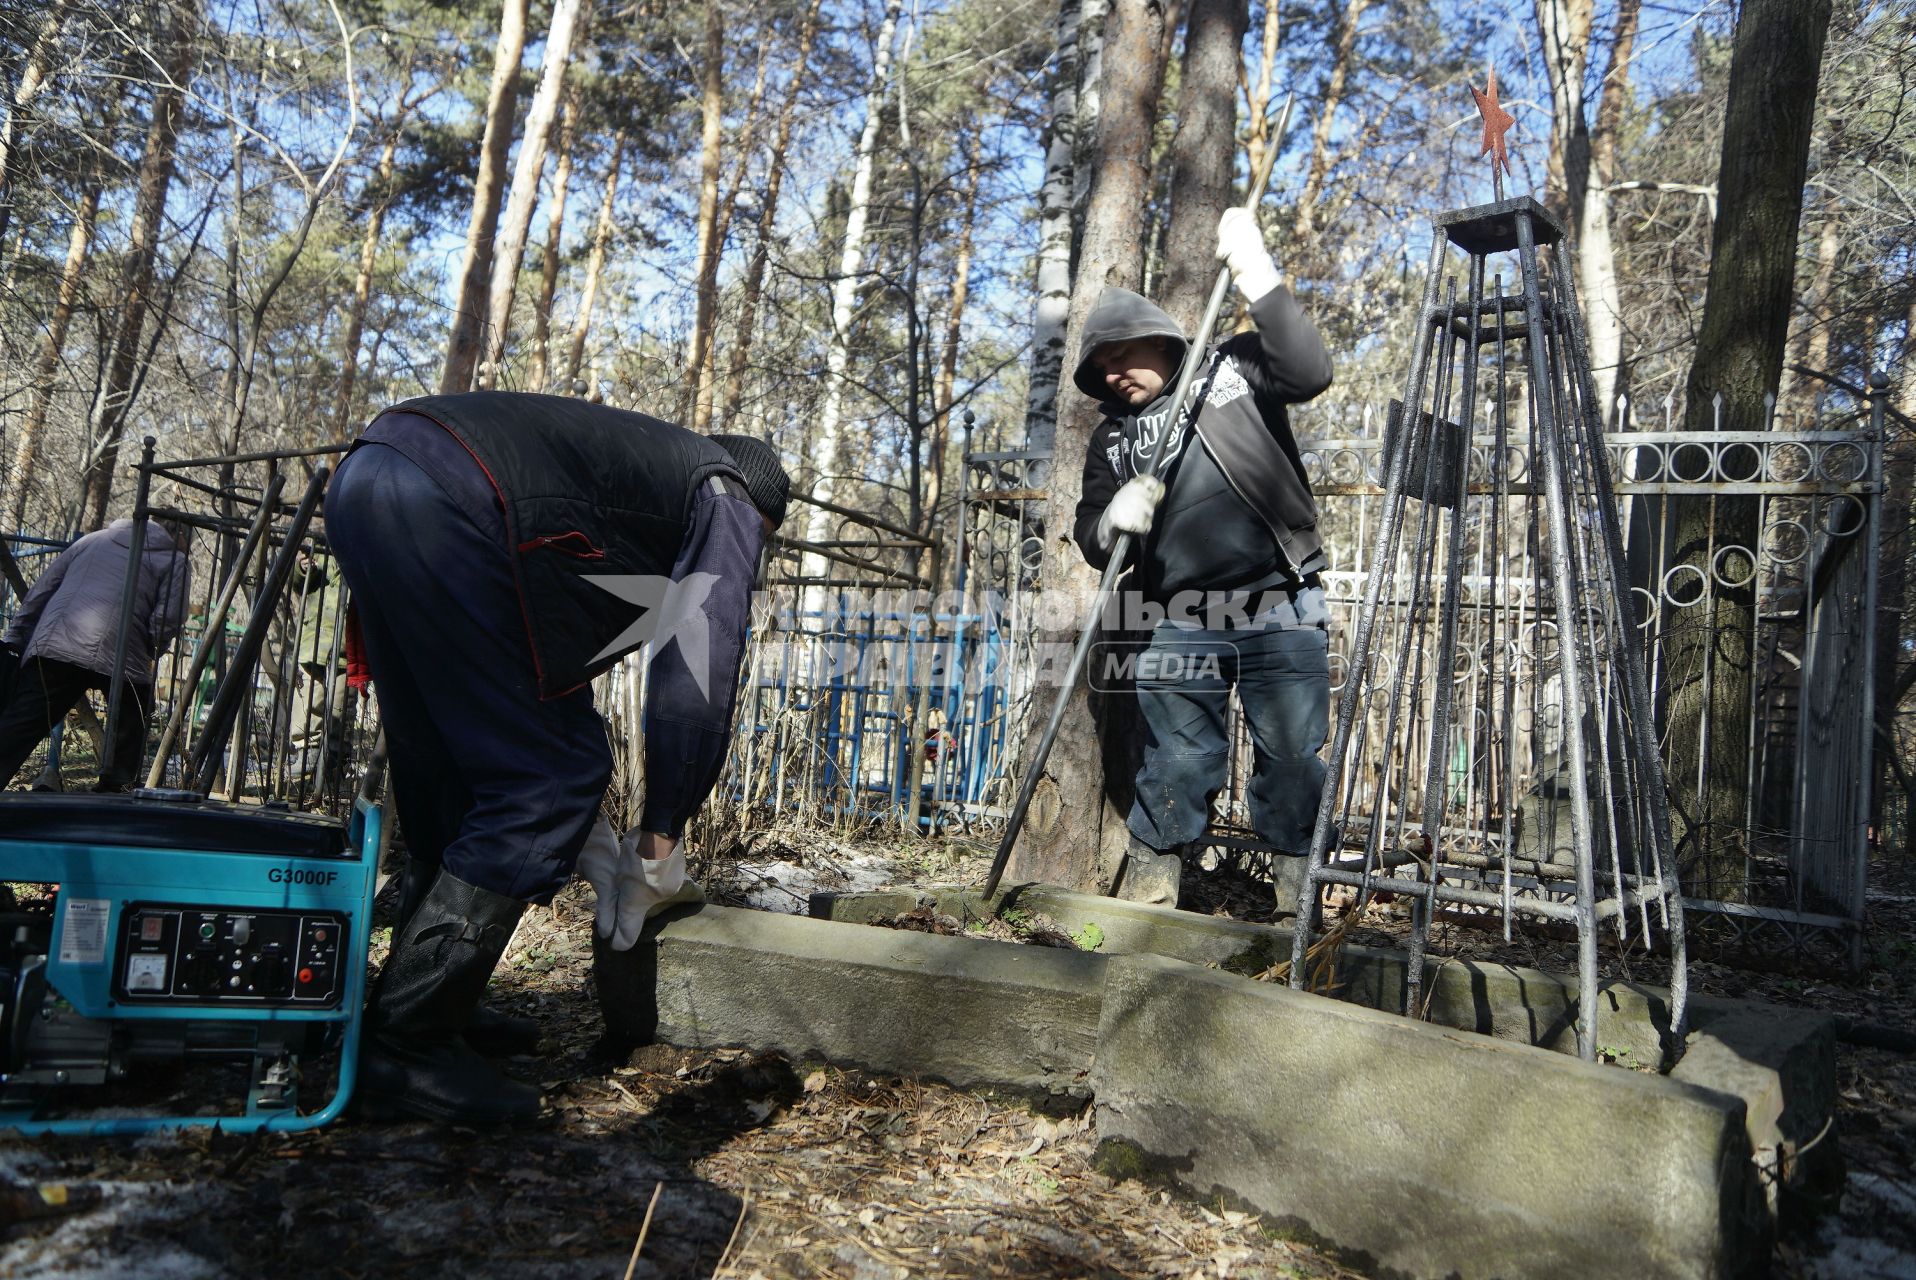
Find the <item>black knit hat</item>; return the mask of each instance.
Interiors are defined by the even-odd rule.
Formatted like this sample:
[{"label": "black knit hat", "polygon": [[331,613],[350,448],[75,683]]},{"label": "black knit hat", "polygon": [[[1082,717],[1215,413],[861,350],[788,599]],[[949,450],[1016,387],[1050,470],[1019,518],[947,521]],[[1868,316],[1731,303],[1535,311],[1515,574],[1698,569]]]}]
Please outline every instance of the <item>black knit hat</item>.
[{"label": "black knit hat", "polygon": [[752,437],[737,435],[714,435],[709,438],[723,448],[737,466],[745,482],[755,507],[776,526],[782,525],[786,513],[790,481],[777,452],[769,443]]}]

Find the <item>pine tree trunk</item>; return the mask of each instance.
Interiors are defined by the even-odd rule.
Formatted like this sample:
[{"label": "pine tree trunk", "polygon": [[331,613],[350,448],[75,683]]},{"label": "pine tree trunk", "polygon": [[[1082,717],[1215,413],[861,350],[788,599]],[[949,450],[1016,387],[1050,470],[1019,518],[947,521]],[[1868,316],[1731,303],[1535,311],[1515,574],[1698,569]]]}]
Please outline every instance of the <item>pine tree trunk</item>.
[{"label": "pine tree trunk", "polygon": [[527,386],[533,391],[549,391],[552,308],[555,300],[575,136],[578,92],[576,84],[567,95],[560,120],[548,231],[541,260],[541,287],[534,313],[535,325],[533,363]]},{"label": "pine tree trunk", "polygon": [[565,382],[566,391],[575,390],[583,363],[584,350],[595,304],[597,290],[614,227],[613,214],[625,138],[625,130],[619,130],[614,137],[603,187],[602,196],[580,301],[569,338]]},{"label": "pine tree trunk", "polygon": [[480,378],[487,390],[497,386],[503,360],[520,268],[536,205],[552,123],[555,119],[583,0],[556,0],[547,36],[540,84],[528,111],[505,208],[495,240],[488,295],[488,320],[482,347],[486,354]]},{"label": "pine tree trunk", "polygon": [[[1058,46],[1052,85],[1050,123],[1045,172],[1039,199],[1039,254],[1036,278],[1037,291],[1024,432],[1026,450],[1051,450],[1055,441],[1058,397],[1063,372],[1065,331],[1070,307],[1073,230],[1072,197],[1079,104],[1079,30],[1082,13],[1081,0],[1061,0],[1058,23]],[[1050,468],[1033,466],[1030,484],[1042,488]]]},{"label": "pine tree trunk", "polygon": [[760,202],[754,249],[740,293],[740,303],[720,420],[730,429],[736,429],[751,346],[755,336],[756,315],[769,258],[769,248],[774,230],[789,146],[797,108],[806,81],[822,0],[810,0],[802,25],[787,98],[782,104],[770,153],[766,189]]},{"label": "pine tree trunk", "polygon": [[1235,113],[1238,74],[1242,65],[1241,46],[1249,24],[1246,0],[1193,0],[1186,36],[1177,130],[1171,148],[1171,208],[1164,255],[1164,282],[1158,300],[1184,333],[1194,334],[1220,267],[1215,255],[1219,217],[1233,202],[1236,146]]},{"label": "pine tree trunk", "polygon": [[446,360],[438,389],[442,394],[469,391],[482,348],[482,329],[488,310],[488,290],[516,108],[518,78],[529,0],[503,0],[500,29],[477,170]]},{"label": "pine tree trunk", "polygon": [[704,376],[717,308],[717,274],[722,245],[718,231],[719,192],[723,114],[724,17],[720,0],[705,0],[705,65],[703,69],[701,100],[702,127],[700,176],[695,263],[695,315],[687,356],[680,420],[690,419],[696,431],[708,429],[712,410],[711,389]]},{"label": "pine tree trunk", "polygon": [[[1130,696],[1090,695],[1083,685],[1067,691],[1043,684],[1033,705],[1033,731],[1061,691],[1071,700],[1010,865],[1011,877],[1097,891],[1110,883],[1129,837],[1124,824],[1135,776],[1135,734],[1122,731],[1135,717]],[[1113,0],[1103,32],[1101,99],[1091,188],[1071,302],[1065,351],[1075,352],[1086,314],[1106,285],[1135,287],[1141,275],[1140,215],[1151,186],[1151,147],[1162,81],[1163,9],[1148,0]],[[1055,465],[1046,490],[1042,577],[1048,626],[1040,637],[1057,661],[1044,664],[1044,673],[1056,681],[1077,638],[1076,627],[1095,594],[1096,579],[1071,539],[1082,461],[1101,413],[1086,396],[1064,396],[1058,421]],[[1100,732],[1107,720],[1118,732]]]},{"label": "pine tree trunk", "polygon": [[83,291],[83,283],[101,199],[101,185],[96,172],[86,184],[70,234],[54,310],[49,318],[45,341],[34,370],[28,408],[18,432],[7,509],[8,529],[22,528],[54,385],[71,320]]},{"label": "pine tree trunk", "polygon": [[1629,70],[1640,10],[1640,0],[1619,0],[1617,22],[1589,147],[1589,167],[1580,208],[1577,251],[1581,300],[1585,311],[1589,356],[1598,403],[1606,424],[1615,424],[1617,388],[1622,366],[1622,307],[1611,229],[1608,187],[1616,178],[1616,156],[1623,105],[1629,94]]},{"label": "pine tree trunk", "polygon": [[164,60],[162,81],[155,85],[131,221],[121,289],[123,295],[107,375],[96,402],[90,462],[84,478],[84,526],[92,530],[104,526],[134,381],[141,356],[141,336],[151,299],[159,238],[162,232],[166,199],[175,169],[177,136],[183,113],[183,87],[191,67],[198,22],[196,9],[184,4],[175,9]]},{"label": "pine tree trunk", "polygon": [[362,237],[353,295],[341,341],[341,370],[335,394],[332,418],[335,432],[342,439],[351,428],[351,405],[357,377],[359,351],[385,215],[391,200],[397,148],[403,125],[397,122],[382,150],[375,174],[375,193],[367,213],[367,222]]},{"label": "pine tree trunk", "polygon": [[[1831,11],[1830,0],[1746,0],[1735,31],[1718,184],[1718,208],[1701,330],[1686,390],[1686,430],[1757,430],[1765,425],[1764,399],[1778,388],[1790,314],[1798,230],[1821,57]],[[1702,762],[1701,794],[1684,785],[1673,789],[1673,824],[1681,858],[1693,869],[1686,887],[1702,896],[1741,897],[1745,853],[1754,603],[1751,590],[1726,588],[1714,572],[1724,547],[1756,547],[1758,511],[1755,497],[1684,497],[1672,498],[1672,565],[1690,565],[1713,588],[1708,599],[1682,610],[1687,624],[1664,641],[1669,682],[1668,741],[1672,760]],[[1731,554],[1720,561],[1722,578],[1754,578],[1745,559]],[[1747,474],[1753,465],[1730,448],[1721,463],[1727,474]],[[1717,396],[1722,398],[1720,421],[1713,408]]]},{"label": "pine tree trunk", "polygon": [[[828,339],[826,383],[812,454],[819,471],[813,481],[812,496],[824,501],[834,501],[837,495],[840,421],[843,407],[845,374],[849,361],[852,317],[863,261],[864,235],[868,217],[877,137],[890,75],[892,44],[903,0],[888,0],[874,48],[874,62],[867,97],[865,122],[857,146],[844,239],[832,294],[832,329]],[[804,537],[814,543],[830,540],[834,515],[820,507],[811,507]],[[801,577],[823,579],[829,567],[821,557],[809,554],[803,559]],[[806,590],[805,608],[811,613],[823,610],[825,602],[822,587]]]}]

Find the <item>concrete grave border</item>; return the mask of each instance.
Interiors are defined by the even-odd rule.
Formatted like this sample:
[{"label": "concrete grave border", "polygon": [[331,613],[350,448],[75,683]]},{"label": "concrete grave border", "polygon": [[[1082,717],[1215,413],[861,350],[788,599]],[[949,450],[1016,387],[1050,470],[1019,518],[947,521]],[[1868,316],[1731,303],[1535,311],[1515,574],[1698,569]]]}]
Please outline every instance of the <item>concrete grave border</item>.
[{"label": "concrete grave border", "polygon": [[[1338,1001],[1238,975],[1289,955],[1289,930],[1023,885],[986,904],[958,889],[814,896],[813,919],[714,907],[672,915],[631,953],[595,952],[595,972],[612,1042],[773,1049],[789,1056],[1041,1097],[1096,1100],[1103,1154],[1118,1172],[1145,1173],[1258,1209],[1277,1225],[1342,1249],[1376,1272],[1410,1276],[1736,1276],[1764,1266],[1780,1192],[1834,1166],[1834,1140],[1814,1141],[1833,1113],[1835,1032],[1828,1016],[1734,1001],[1695,1000],[1687,1055],[1670,1076],[1582,1063],[1565,1051],[1574,1028],[1575,980],[1530,969],[1455,962],[1434,972],[1430,1024],[1366,1008],[1402,992],[1403,957],[1349,947]],[[1088,953],[863,926],[924,904],[972,919],[1009,905],[1044,915],[1071,933],[1095,923],[1101,946]],[[1665,993],[1631,984],[1606,984],[1599,1032],[1605,1043],[1654,1063]]]}]

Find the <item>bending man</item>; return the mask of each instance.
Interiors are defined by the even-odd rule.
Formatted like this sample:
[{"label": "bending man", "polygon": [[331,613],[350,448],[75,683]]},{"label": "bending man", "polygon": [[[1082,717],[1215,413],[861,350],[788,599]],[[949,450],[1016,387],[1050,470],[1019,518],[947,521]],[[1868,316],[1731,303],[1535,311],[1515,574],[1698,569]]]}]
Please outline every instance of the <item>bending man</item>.
[{"label": "bending man", "polygon": [[409,400],[375,419],[340,467],[327,496],[327,534],[350,589],[389,747],[395,798],[411,856],[391,952],[371,996],[359,1094],[371,1113],[402,1112],[469,1124],[535,1116],[538,1091],[508,1079],[474,1050],[524,1044],[526,1028],[478,1010],[485,986],[527,902],[546,902],[567,882],[595,824],[613,765],[604,724],[593,707],[589,681],[648,640],[655,641],[646,717],[646,791],[639,836],[625,859],[589,874],[600,894],[641,919],[664,903],[695,898],[677,842],[720,774],[761,546],[783,517],[789,482],[771,445],[744,437],[705,437],[647,416],[567,398],[513,393],[476,393]]}]

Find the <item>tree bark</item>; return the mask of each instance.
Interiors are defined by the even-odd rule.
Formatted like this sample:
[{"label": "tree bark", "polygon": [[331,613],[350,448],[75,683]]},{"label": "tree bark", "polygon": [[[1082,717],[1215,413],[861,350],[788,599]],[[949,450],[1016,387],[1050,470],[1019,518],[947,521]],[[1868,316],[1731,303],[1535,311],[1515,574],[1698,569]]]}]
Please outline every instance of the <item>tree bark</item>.
[{"label": "tree bark", "polygon": [[575,136],[578,94],[576,85],[567,94],[560,120],[548,231],[541,259],[541,283],[538,301],[533,313],[535,322],[533,363],[528,385],[531,390],[544,392],[549,389],[552,308],[555,300]]},{"label": "tree bark", "polygon": [[1073,262],[1077,261],[1078,245],[1082,238],[1094,175],[1092,167],[1098,146],[1103,97],[1103,59],[1105,32],[1113,0],[1081,0],[1081,15],[1078,28],[1079,78],[1072,186]]},{"label": "tree bark", "polygon": [[569,338],[565,384],[567,390],[575,390],[583,363],[584,349],[596,300],[596,294],[614,227],[613,214],[625,137],[625,130],[619,130],[614,137],[603,187],[601,201],[580,301]]},{"label": "tree bark", "polygon": [[1327,182],[1332,161],[1331,138],[1336,113],[1342,104],[1348,82],[1361,20],[1371,0],[1350,0],[1336,20],[1331,65],[1322,102],[1313,122],[1311,156],[1298,202],[1295,240],[1307,253],[1314,250],[1313,235],[1317,206]]},{"label": "tree bark", "polygon": [[[1087,313],[1106,285],[1135,287],[1143,269],[1138,217],[1151,189],[1151,146],[1164,70],[1157,56],[1162,43],[1163,9],[1149,0],[1113,0],[1103,34],[1101,103],[1092,182],[1067,325],[1066,350],[1075,352]],[[1063,692],[1070,700],[1028,821],[1014,849],[1010,867],[1012,877],[1095,890],[1109,884],[1129,838],[1124,823],[1135,775],[1130,733],[1100,733],[1103,722],[1127,723],[1134,718],[1130,696],[1091,694],[1081,685],[1065,692],[1050,683],[1035,701],[1034,716],[1046,714],[1050,698]],[[1046,489],[1042,576],[1044,586],[1043,653],[1057,656],[1041,663],[1041,677],[1061,678],[1079,624],[1093,597],[1097,581],[1071,539],[1082,460],[1101,413],[1087,397],[1065,397],[1059,414],[1055,466]]]},{"label": "tree bark", "polygon": [[[1219,267],[1215,254],[1219,216],[1233,203],[1236,144],[1235,118],[1237,82],[1249,19],[1247,0],[1194,0],[1189,10],[1176,133],[1171,148],[1171,211],[1166,235],[1164,283],[1158,300],[1183,332],[1192,334],[1201,317]],[[1201,343],[1209,335],[1195,335]]]},{"label": "tree bark", "polygon": [[1583,84],[1594,9],[1592,0],[1537,0],[1536,11],[1546,77],[1551,91],[1552,127],[1544,204],[1568,226],[1582,205],[1589,166],[1589,137],[1583,106]]},{"label": "tree bark", "polygon": [[353,294],[340,344],[341,368],[335,394],[332,418],[336,435],[342,438],[351,429],[351,405],[357,377],[358,359],[384,218],[391,201],[397,148],[403,129],[403,117],[395,125],[384,146],[375,172],[373,196],[367,212],[367,222],[362,237]]},{"label": "tree bark", "polygon": [[[1686,390],[1686,430],[1757,430],[1766,424],[1765,398],[1777,390],[1787,336],[1801,206],[1821,58],[1831,12],[1830,0],[1746,0],[1735,31],[1718,184],[1719,198],[1702,324]],[[1683,610],[1689,624],[1665,638],[1666,663],[1670,673],[1668,727],[1671,759],[1701,761],[1702,782],[1695,794],[1682,785],[1673,789],[1673,823],[1681,857],[1693,868],[1689,891],[1708,896],[1740,896],[1745,852],[1754,601],[1751,590],[1726,588],[1714,573],[1724,547],[1755,548],[1759,532],[1755,497],[1673,498],[1672,565],[1690,565],[1711,588],[1706,599]],[[1722,576],[1733,581],[1748,575],[1749,563],[1732,554],[1722,561]],[[1727,474],[1745,474],[1754,465],[1730,448],[1722,463]]]},{"label": "tree bark", "polygon": [[19,153],[15,143],[20,134],[21,124],[33,101],[45,86],[53,53],[70,7],[70,0],[54,0],[45,7],[39,33],[28,53],[4,123],[0,125],[0,242],[4,242],[11,220],[14,167]]},{"label": "tree bark", "polygon": [[946,452],[949,446],[949,422],[953,401],[964,313],[968,299],[975,223],[982,168],[978,155],[975,135],[965,135],[966,170],[958,244],[956,248],[939,366],[933,390],[934,415],[929,448],[930,467],[923,504],[925,533],[937,526],[937,509],[942,497]]},{"label": "tree bark", "polygon": [[1616,421],[1616,394],[1622,367],[1622,306],[1611,231],[1608,185],[1615,180],[1618,138],[1624,103],[1629,96],[1629,69],[1640,10],[1640,0],[1619,0],[1617,21],[1588,150],[1589,169],[1580,206],[1577,251],[1579,286],[1585,312],[1589,355],[1598,403],[1607,426]]},{"label": "tree bark", "polygon": [[699,196],[696,237],[694,324],[688,348],[681,419],[689,415],[696,431],[708,429],[712,410],[712,391],[704,376],[717,309],[718,267],[722,248],[718,228],[723,106],[724,17],[720,0],[705,0],[705,57],[701,97],[702,130]]},{"label": "tree bark", "polygon": [[727,376],[727,385],[720,420],[731,428],[739,415],[750,349],[755,337],[756,315],[767,267],[796,109],[805,86],[822,0],[810,0],[802,25],[787,98],[781,108],[768,161],[766,188],[760,199],[754,249],[740,293],[740,305]]},{"label": "tree bark", "polygon": [[161,82],[154,86],[150,118],[139,172],[121,288],[123,296],[106,378],[98,397],[91,437],[93,444],[83,486],[86,529],[103,527],[136,372],[141,356],[140,340],[151,299],[155,266],[167,195],[175,169],[177,136],[183,113],[183,89],[192,64],[198,13],[189,5],[174,8],[163,59]]},{"label": "tree bark", "polygon": [[529,0],[503,0],[500,29],[464,249],[446,360],[438,389],[442,394],[469,391],[482,348],[482,326],[488,310],[488,289],[504,185],[504,171],[513,133],[519,71]]},{"label": "tree bark", "polygon": [[[1035,308],[1025,421],[1025,449],[1037,451],[1050,450],[1055,442],[1058,397],[1063,369],[1065,332],[1070,306],[1072,259],[1075,144],[1079,126],[1079,40],[1082,11],[1081,0],[1062,0],[1059,10],[1056,60],[1054,68],[1045,173],[1039,199],[1039,253],[1036,276],[1037,296]],[[1042,489],[1051,468],[1033,466],[1031,484]]]},{"label": "tree bark", "polygon": [[[826,384],[812,454],[818,469],[812,488],[812,496],[830,503],[837,495],[840,420],[842,412],[854,306],[863,262],[864,235],[868,216],[877,136],[890,74],[892,44],[903,0],[887,0],[875,47],[872,73],[866,103],[866,117],[854,157],[854,173],[842,250],[832,292],[832,329],[828,339]],[[814,543],[830,540],[833,515],[821,507],[811,507],[804,537]],[[803,559],[801,577],[824,578],[828,564],[820,557],[809,554]],[[825,606],[821,588],[807,588],[805,608],[816,613]]]},{"label": "tree bark", "polygon": [[556,115],[576,27],[579,23],[583,0],[556,0],[546,43],[540,84],[528,111],[505,208],[494,244],[489,290],[488,321],[482,348],[486,353],[480,381],[489,390],[498,384],[521,263],[537,201],[551,127]]},{"label": "tree bark", "polygon": [[69,327],[83,290],[83,282],[101,198],[101,183],[96,172],[87,183],[71,229],[55,306],[32,378],[30,401],[17,437],[7,509],[8,529],[21,529],[55,381]]}]

